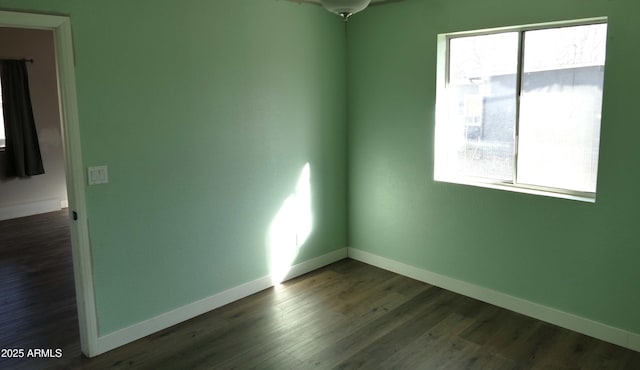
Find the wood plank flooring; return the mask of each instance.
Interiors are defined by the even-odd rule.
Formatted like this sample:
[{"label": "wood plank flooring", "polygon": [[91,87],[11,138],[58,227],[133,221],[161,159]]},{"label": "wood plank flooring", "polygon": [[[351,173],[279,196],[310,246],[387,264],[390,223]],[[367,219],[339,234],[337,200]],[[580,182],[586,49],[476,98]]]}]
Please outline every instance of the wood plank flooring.
[{"label": "wood plank flooring", "polygon": [[[0,221],[0,349],[59,348],[65,353],[79,355],[80,351],[75,294],[67,210],[63,211],[4,221]],[[47,364],[43,361],[13,361],[0,357],[0,369],[26,368],[43,368],[39,366]]]},{"label": "wood plank flooring", "polygon": [[92,359],[84,358],[80,353],[69,241],[65,211],[0,223],[0,348],[62,348],[64,357],[57,359],[24,359],[20,361],[0,358],[0,369],[335,369],[640,369],[640,353],[610,344],[349,259],[344,260],[241,300]]}]

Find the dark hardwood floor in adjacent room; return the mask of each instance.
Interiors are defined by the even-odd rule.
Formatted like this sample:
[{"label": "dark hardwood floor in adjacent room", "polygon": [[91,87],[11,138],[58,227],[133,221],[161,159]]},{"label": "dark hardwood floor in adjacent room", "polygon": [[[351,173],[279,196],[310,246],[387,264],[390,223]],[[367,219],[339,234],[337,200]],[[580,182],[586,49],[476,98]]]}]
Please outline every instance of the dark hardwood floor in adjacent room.
[{"label": "dark hardwood floor in adjacent room", "polygon": [[83,358],[80,352],[66,212],[56,213],[0,222],[0,348],[62,348],[64,356],[59,359],[10,361],[0,358],[0,369],[232,369],[259,368],[282,369],[618,369],[640,369],[640,353],[628,350],[422,283],[352,260],[344,260],[226,306],[92,359]]},{"label": "dark hardwood floor in adjacent room", "polygon": [[[56,212],[9,220],[0,221],[0,349],[5,350],[0,355],[7,355],[7,349],[62,349],[64,355],[79,356],[80,352],[75,293],[67,210]],[[9,360],[0,356],[0,369],[26,368],[26,369],[46,367],[51,362],[38,360],[22,361]]]}]

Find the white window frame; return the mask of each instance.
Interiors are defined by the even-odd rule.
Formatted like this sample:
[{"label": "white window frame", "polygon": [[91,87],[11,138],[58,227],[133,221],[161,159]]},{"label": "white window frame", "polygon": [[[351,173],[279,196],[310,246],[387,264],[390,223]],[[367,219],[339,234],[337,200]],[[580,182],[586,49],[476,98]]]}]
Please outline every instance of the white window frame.
[{"label": "white window frame", "polygon": [[[442,145],[437,142],[438,125],[447,125],[447,87],[449,83],[449,58],[450,48],[449,44],[451,39],[464,36],[476,36],[509,32],[519,32],[517,79],[516,110],[516,129],[515,154],[517,157],[517,141],[520,104],[520,89],[522,78],[522,55],[523,51],[522,38],[525,31],[597,24],[608,24],[608,17],[596,17],[584,19],[532,24],[522,26],[504,27],[489,29],[438,34],[437,39],[437,66],[436,89],[436,107],[434,141],[434,180],[440,182],[446,182],[516,192],[595,203],[596,192],[583,192],[565,189],[523,184],[514,182],[467,176],[441,175],[438,170],[437,155],[438,145]],[[514,171],[517,167],[517,161],[514,159]]]}]

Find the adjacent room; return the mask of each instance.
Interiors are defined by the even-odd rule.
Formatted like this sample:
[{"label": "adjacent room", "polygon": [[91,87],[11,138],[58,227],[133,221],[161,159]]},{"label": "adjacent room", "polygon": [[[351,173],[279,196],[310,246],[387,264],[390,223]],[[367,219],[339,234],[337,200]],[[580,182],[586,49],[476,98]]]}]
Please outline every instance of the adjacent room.
[{"label": "adjacent room", "polygon": [[[640,133],[632,113],[640,77],[635,71],[640,46],[632,41],[640,18],[640,3],[634,0],[555,1],[451,0],[379,0],[345,20],[311,1],[266,0],[104,1],[0,0],[0,28],[46,38],[51,59],[26,49],[26,36],[0,34],[1,46],[13,42],[24,48],[0,59],[27,58],[34,111],[44,104],[49,111],[35,115],[45,174],[0,180],[0,249],[0,284],[3,362],[13,368],[378,368],[638,368],[640,364],[640,309],[637,228],[640,178],[635,139]],[[29,198],[10,194],[44,188],[48,193]],[[17,358],[36,349],[35,358]],[[36,77],[44,65],[49,77]],[[43,94],[55,100],[37,103]],[[37,91],[44,85],[54,93]]]}]

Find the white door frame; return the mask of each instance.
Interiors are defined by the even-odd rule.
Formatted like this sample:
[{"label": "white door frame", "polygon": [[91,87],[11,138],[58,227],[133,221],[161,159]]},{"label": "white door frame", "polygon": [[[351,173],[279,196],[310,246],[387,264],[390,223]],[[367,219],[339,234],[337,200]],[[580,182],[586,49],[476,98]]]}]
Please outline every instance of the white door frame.
[{"label": "white door frame", "polygon": [[69,206],[74,275],[81,347],[83,353],[90,357],[97,355],[98,330],[91,258],[84,187],[84,173],[82,165],[82,157],[77,104],[74,55],[70,18],[65,16],[2,11],[0,11],[0,27],[43,29],[52,30],[54,34],[60,111],[61,116],[62,136],[65,160],[65,168]]}]

